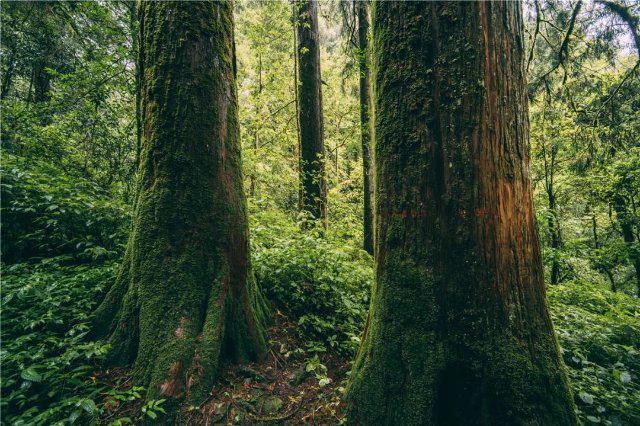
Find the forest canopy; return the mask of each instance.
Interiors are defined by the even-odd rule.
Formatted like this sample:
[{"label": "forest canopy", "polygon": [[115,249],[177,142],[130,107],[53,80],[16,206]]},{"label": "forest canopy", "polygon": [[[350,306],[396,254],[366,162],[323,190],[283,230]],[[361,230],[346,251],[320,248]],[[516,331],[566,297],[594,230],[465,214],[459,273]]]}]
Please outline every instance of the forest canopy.
[{"label": "forest canopy", "polygon": [[526,0],[522,2],[401,2],[338,0],[222,0],[197,2],[95,1],[5,1],[0,4],[2,31],[0,50],[1,162],[1,402],[3,424],[301,424],[587,424],[632,425],[640,423],[640,4],[630,0]]}]

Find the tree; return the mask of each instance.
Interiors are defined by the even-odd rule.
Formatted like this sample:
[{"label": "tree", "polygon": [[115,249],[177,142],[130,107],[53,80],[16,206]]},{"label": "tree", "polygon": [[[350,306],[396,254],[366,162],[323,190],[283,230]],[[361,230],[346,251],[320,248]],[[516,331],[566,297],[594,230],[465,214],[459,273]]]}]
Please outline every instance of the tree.
[{"label": "tree", "polygon": [[53,24],[51,21],[52,10],[55,4],[51,2],[43,2],[42,4],[38,4],[37,11],[42,30],[39,46],[40,50],[34,60],[32,67],[31,83],[34,89],[33,100],[37,103],[45,102],[50,100],[51,74],[47,68],[53,67],[53,59],[57,53],[55,44],[59,35],[55,33]]},{"label": "tree", "polygon": [[163,397],[175,402],[187,396],[196,401],[207,393],[222,361],[242,362],[261,358],[265,351],[264,321],[265,311],[250,268],[247,221],[242,183],[236,95],[232,2],[142,2],[139,7],[142,78],[141,99],[142,142],[133,227],[119,276],[94,316],[95,334],[108,334],[111,345],[110,361],[116,363],[134,362],[135,380],[148,384],[148,398]]},{"label": "tree", "polygon": [[359,87],[361,138],[363,169],[363,205],[364,249],[371,254],[373,254],[373,227],[372,189],[371,151],[370,94],[371,87],[370,82],[369,59],[368,38],[369,26],[367,8],[367,4],[364,0],[356,3],[357,11],[358,37]]},{"label": "tree", "polygon": [[297,92],[298,100],[298,115],[300,138],[300,163],[301,209],[315,219],[319,219],[326,225],[327,212],[324,143],[322,101],[322,84],[320,66],[320,49],[319,45],[317,0],[301,0],[294,3],[298,84]]},{"label": "tree", "polygon": [[373,10],[375,111],[376,233],[377,278],[364,338],[352,372],[347,394],[348,420],[360,424],[577,424],[573,403],[547,308],[542,267],[530,188],[527,107],[523,61],[524,50],[521,7],[518,2],[376,2]]}]

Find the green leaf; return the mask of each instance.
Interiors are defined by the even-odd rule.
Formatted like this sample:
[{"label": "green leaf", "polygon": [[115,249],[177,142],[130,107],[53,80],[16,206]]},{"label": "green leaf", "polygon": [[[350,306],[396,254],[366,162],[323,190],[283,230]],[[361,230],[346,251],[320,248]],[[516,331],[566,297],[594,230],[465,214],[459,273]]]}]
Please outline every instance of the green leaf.
[{"label": "green leaf", "polygon": [[323,387],[329,384],[332,380],[330,378],[326,377],[319,380],[319,386],[322,387]]},{"label": "green leaf", "polygon": [[23,370],[22,369],[21,376],[22,379],[34,382],[40,382],[42,379],[42,375],[36,371],[37,370],[33,367],[28,367],[27,369]]},{"label": "green leaf", "polygon": [[586,392],[580,392],[579,395],[580,399],[584,402],[588,404],[593,404],[594,400],[594,396]]},{"label": "green leaf", "polygon": [[83,410],[92,415],[98,414],[98,409],[94,401],[90,399],[86,398],[84,398],[79,401],[76,405],[82,408]]},{"label": "green leaf", "polygon": [[624,384],[632,382],[631,381],[631,376],[629,372],[625,371],[620,373],[620,377],[619,378],[620,382]]}]

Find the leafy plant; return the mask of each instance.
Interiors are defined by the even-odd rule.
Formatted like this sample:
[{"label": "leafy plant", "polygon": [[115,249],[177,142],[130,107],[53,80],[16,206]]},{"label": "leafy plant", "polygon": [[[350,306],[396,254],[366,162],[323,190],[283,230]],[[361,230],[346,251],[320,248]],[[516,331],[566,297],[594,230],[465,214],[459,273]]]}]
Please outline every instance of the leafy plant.
[{"label": "leafy plant", "polygon": [[640,420],[640,307],[636,299],[625,294],[612,292],[607,289],[589,282],[581,281],[572,281],[564,284],[550,287],[549,294],[551,311],[581,419],[586,423],[625,424],[637,424]]},{"label": "leafy plant", "polygon": [[70,176],[52,165],[30,161],[20,157],[4,154],[2,164],[2,243],[3,260],[10,263],[26,261],[30,259],[69,255],[75,260],[101,260],[119,257],[126,235],[128,210],[121,201],[112,200],[107,193],[91,182],[76,176]]},{"label": "leafy plant", "polygon": [[[331,349],[351,355],[357,350],[368,307],[369,295],[373,277],[370,256],[361,250],[338,242],[316,230],[305,233],[280,236],[259,232],[256,240],[253,260],[256,277],[267,297],[280,309],[299,324],[299,332],[309,341],[308,352],[316,352]],[[264,242],[267,237],[269,242]]]},{"label": "leafy plant", "polygon": [[17,264],[4,268],[3,279],[3,293],[1,303],[2,328],[1,333],[3,345],[0,354],[2,365],[2,378],[0,407],[5,421],[10,424],[50,424],[65,420],[71,423],[96,419],[100,411],[98,407],[104,387],[91,376],[97,364],[104,356],[108,348],[104,342],[87,341],[85,337],[88,331],[87,318],[98,299],[99,295],[114,278],[118,265],[113,263],[67,266],[68,257],[62,256],[34,264]]}]

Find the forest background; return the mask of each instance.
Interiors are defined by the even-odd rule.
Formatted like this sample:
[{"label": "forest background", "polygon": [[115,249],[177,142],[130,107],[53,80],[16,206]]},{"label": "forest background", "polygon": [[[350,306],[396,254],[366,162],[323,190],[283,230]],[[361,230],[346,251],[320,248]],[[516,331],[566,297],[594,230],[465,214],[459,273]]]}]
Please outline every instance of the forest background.
[{"label": "forest background", "polygon": [[[7,424],[48,424],[62,420],[124,423],[143,417],[162,416],[162,401],[143,402],[144,388],[131,388],[124,371],[115,376],[95,373],[107,349],[104,342],[87,340],[87,317],[115,277],[129,230],[137,161],[136,75],[137,25],[134,3],[124,2],[2,2],[2,12],[2,321],[2,410]],[[531,173],[551,311],[582,421],[610,424],[640,424],[640,198],[640,152],[639,5],[631,1],[617,3],[550,0],[525,3],[531,137]],[[278,355],[304,367],[319,415],[338,424],[343,383],[363,329],[373,277],[373,259],[363,248],[363,175],[358,84],[359,78],[356,16],[353,2],[326,1],[320,4],[321,59],[328,210],[327,232],[300,232],[298,139],[292,8],[288,2],[243,0],[235,3],[237,76],[244,176],[249,208],[252,262],[260,286],[296,336],[299,347],[277,347]],[[240,422],[251,410],[236,402],[223,415]],[[284,412],[290,401],[270,400]]]}]

